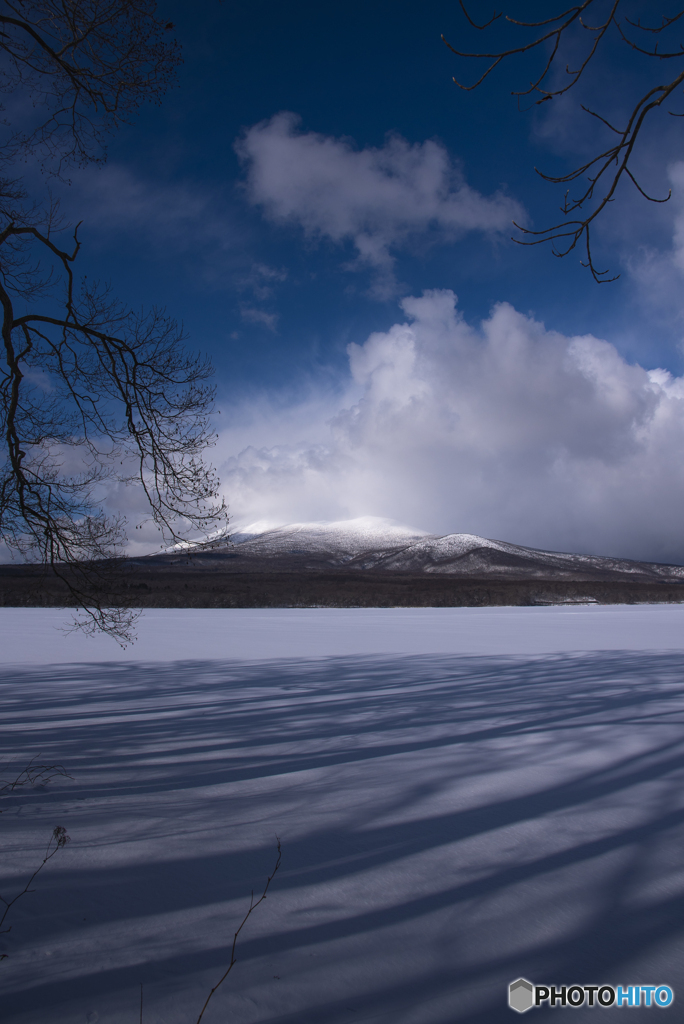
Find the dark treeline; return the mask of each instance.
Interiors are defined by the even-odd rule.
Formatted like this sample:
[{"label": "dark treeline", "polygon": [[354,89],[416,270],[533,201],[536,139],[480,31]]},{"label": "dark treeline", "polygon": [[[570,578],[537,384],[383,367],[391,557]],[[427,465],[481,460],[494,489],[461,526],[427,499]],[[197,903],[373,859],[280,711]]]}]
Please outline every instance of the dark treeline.
[{"label": "dark treeline", "polygon": [[[113,606],[137,608],[246,608],[269,607],[415,607],[528,606],[588,601],[604,604],[661,603],[684,601],[684,583],[642,581],[627,577],[620,580],[515,579],[462,577],[452,575],[343,571],[296,573],[292,572],[208,572],[188,566],[178,568],[135,565],[117,584],[109,598]],[[48,575],[38,566],[0,565],[0,606],[71,607],[74,602],[65,583]]]}]

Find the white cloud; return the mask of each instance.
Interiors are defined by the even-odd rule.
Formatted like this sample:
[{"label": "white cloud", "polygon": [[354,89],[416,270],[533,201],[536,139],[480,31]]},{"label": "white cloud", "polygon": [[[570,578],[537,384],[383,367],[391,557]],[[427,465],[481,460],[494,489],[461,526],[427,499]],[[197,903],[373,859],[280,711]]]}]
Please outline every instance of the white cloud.
[{"label": "white cloud", "polygon": [[[253,264],[249,272],[237,278],[237,286],[242,292],[249,291],[257,302],[265,302],[273,298],[276,284],[281,284],[287,280],[288,274],[284,269],[271,267],[259,262]],[[240,304],[240,314],[243,321],[264,327],[275,333],[279,317],[277,313],[268,311],[244,302]]]},{"label": "white cloud", "polygon": [[275,332],[278,319],[278,315],[274,313],[270,313],[264,310],[244,305],[240,305],[240,316],[245,322],[257,325],[262,326],[271,331]]},{"label": "white cloud", "polygon": [[471,532],[534,546],[667,560],[684,559],[681,512],[684,502],[684,379],[627,364],[612,345],[590,336],[568,338],[501,303],[477,331],[466,324],[454,309],[454,295],[446,290],[404,300],[402,306],[408,320],[349,347],[351,393],[334,403],[333,393],[323,393],[288,411],[242,410],[253,419],[239,437],[228,429],[222,436],[219,451],[240,453],[225,460],[222,476],[235,519],[268,519],[281,522],[371,514],[393,518],[436,532]]},{"label": "white cloud", "polygon": [[287,280],[288,274],[284,268],[274,268],[264,264],[255,262],[248,273],[237,278],[237,286],[244,291],[251,291],[258,301],[263,301],[273,298],[275,284],[280,284]]},{"label": "white cloud", "polygon": [[518,203],[500,193],[487,198],[468,185],[442,145],[433,141],[412,145],[399,136],[390,136],[382,148],[355,149],[351,141],[298,130],[299,117],[286,111],[251,128],[237,144],[237,151],[247,166],[247,193],[251,202],[261,206],[272,221],[300,225],[310,237],[326,238],[335,243],[353,242],[358,254],[356,265],[371,267],[375,274],[375,291],[383,298],[393,291],[393,250],[405,245],[413,237],[436,231],[441,241],[448,241],[474,230],[495,233],[510,230],[511,220],[525,217]]}]

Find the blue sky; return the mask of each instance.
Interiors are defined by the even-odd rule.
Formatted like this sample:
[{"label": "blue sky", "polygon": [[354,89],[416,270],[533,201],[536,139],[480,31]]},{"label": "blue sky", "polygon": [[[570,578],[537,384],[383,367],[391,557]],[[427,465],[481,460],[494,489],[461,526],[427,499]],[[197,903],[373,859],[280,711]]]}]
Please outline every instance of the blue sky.
[{"label": "blue sky", "polygon": [[[524,249],[509,241],[511,216],[542,225],[555,216],[562,194],[536,177],[532,168],[566,171],[598,136],[578,104],[589,99],[616,118],[653,71],[615,39],[606,46],[606,61],[571,101],[520,114],[509,91],[530,76],[525,63],[502,69],[475,93],[458,90],[451,75],[472,73],[442,45],[440,33],[465,48],[482,44],[453,2],[351,1],[322,4],[252,0],[240,3],[164,4],[185,51],[178,86],[112,140],[107,167],[76,173],[64,201],[70,215],[83,219],[84,270],[110,280],[128,302],[164,305],[185,324],[192,345],[209,352],[217,368],[221,438],[215,454],[237,522],[384,515],[439,532],[476,532],[526,544],[657,558],[684,558],[679,526],[681,401],[675,384],[653,399],[653,384],[637,368],[682,374],[682,169],[681,121],[663,116],[645,138],[639,165],[650,188],[675,190],[671,204],[659,208],[626,191],[594,237],[598,259],[623,275],[615,284],[597,286],[575,256],[557,261],[546,246]],[[549,4],[525,3],[511,13],[548,14]],[[489,4],[472,3],[474,16],[489,17]]]}]

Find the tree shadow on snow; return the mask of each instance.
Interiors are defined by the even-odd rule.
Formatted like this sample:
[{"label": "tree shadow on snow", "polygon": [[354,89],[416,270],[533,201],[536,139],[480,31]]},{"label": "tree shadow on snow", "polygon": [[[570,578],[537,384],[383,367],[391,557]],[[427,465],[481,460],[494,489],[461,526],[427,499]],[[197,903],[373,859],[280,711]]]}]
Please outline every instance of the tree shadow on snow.
[{"label": "tree shadow on snow", "polygon": [[[39,899],[14,948],[40,940],[59,947],[70,919],[95,918],[99,926],[138,929],[157,914],[195,914],[212,907],[213,939],[174,950],[172,941],[130,966],[112,966],[97,956],[77,977],[12,977],[2,1005],[8,1019],[43,1020],[49,1008],[92,997],[102,1005],[145,980],[151,987],[170,977],[199,993],[227,961],[236,909],[223,905],[259,887],[272,865],[272,832],[280,831],[285,859],[255,932],[241,940],[238,967],[209,1020],[224,1020],[236,992],[256,992],[271,963],[283,963],[282,988],[238,1018],[270,1024],[345,1024],[348,1020],[480,1024],[511,1020],[505,1001],[508,982],[522,975],[537,983],[678,984],[684,931],[684,671],[682,654],[605,652],[529,659],[438,656],[337,658],[254,663],[111,664],[4,673],[0,687],[4,707],[3,758],[17,762],[36,751],[66,765],[76,780],[60,789],[59,799],[90,806],[88,822],[109,846],[119,840],[111,818],[158,799],[162,820],[154,841],[175,843],[172,811],[176,797],[200,809],[209,800],[223,828],[255,821],[259,839],[223,850],[207,840],[206,818],[189,837],[187,819],[177,854],[147,860],[124,856],[103,865],[97,857],[41,875]],[[43,792],[19,792],[5,803],[5,835],[46,806]]]}]

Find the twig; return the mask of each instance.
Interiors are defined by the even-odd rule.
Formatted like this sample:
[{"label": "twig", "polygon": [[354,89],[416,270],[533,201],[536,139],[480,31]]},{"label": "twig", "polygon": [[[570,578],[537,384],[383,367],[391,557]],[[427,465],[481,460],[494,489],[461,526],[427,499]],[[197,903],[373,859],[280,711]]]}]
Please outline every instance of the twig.
[{"label": "twig", "polygon": [[[63,826],[56,826],[49,840],[43,860],[29,879],[22,891],[9,901],[0,896],[0,902],[6,907],[0,919],[0,934],[6,934],[11,930],[11,926],[3,930],[2,926],[12,906],[24,895],[29,892],[36,891],[29,888],[38,874],[49,860],[71,840]],[[1,954],[0,959],[6,958],[7,954]]]},{"label": "twig", "polygon": [[0,779],[0,792],[10,791],[27,784],[31,786],[47,784],[53,777],[60,776],[67,778],[72,778],[61,764],[50,765],[34,764],[34,758],[29,763],[14,780],[7,782]]},{"label": "twig", "polygon": [[226,970],[223,975],[217,983],[211,990],[197,1019],[196,1024],[200,1023],[210,1001],[214,994],[225,980],[232,969],[236,961],[235,953],[237,940],[240,933],[252,912],[265,900],[270,885],[281,863],[281,842],[276,835],[277,843],[277,859],[273,870],[267,880],[261,896],[255,903],[253,890],[251,896],[250,905],[248,910],[234,935],[231,952],[230,962]]},{"label": "twig", "polygon": [[[541,69],[527,87],[513,91],[519,106],[522,97],[531,96],[535,106],[565,94],[576,85],[592,61],[596,61],[599,47],[609,31],[615,30],[619,39],[633,50],[659,61],[684,58],[684,45],[670,50],[641,46],[627,33],[618,17],[621,0],[611,0],[599,24],[588,24],[585,17],[596,0],[582,0],[573,6],[541,21],[524,21],[505,15],[505,20],[520,28],[538,30],[531,40],[500,50],[464,51],[453,46],[443,37],[444,42],[457,57],[487,61],[483,73],[469,86],[454,77],[454,82],[465,91],[476,89],[504,60],[534,51],[544,55]],[[565,175],[549,175],[535,169],[543,179],[555,184],[569,183],[587,177],[588,183],[577,198],[569,200],[567,191],[562,211],[565,216],[586,206],[592,206],[583,216],[537,231],[515,225],[524,237],[512,239],[519,244],[528,246],[551,242],[554,256],[562,258],[581,244],[586,253],[586,262],[581,260],[599,284],[614,280],[619,276],[607,277],[608,271],[596,270],[590,242],[590,230],[594,221],[614,200],[617,187],[623,179],[629,179],[645,199],[652,202],[667,202],[671,194],[661,199],[652,196],[642,187],[630,165],[644,123],[673,98],[684,82],[684,70],[649,90],[637,100],[623,127],[616,127],[600,114],[582,105],[586,113],[600,121],[617,137],[607,149]],[[549,77],[560,61],[559,50],[563,40],[580,27],[590,34],[587,49],[577,68],[565,67],[566,76],[554,84]],[[655,34],[664,32],[684,15],[683,9],[671,17],[662,17],[661,24],[651,27],[625,17],[625,22],[634,30]],[[483,24],[477,23],[470,15],[463,0],[459,0],[462,11],[471,26],[483,32],[501,13]],[[675,111],[667,110],[668,115],[678,116]]]}]

